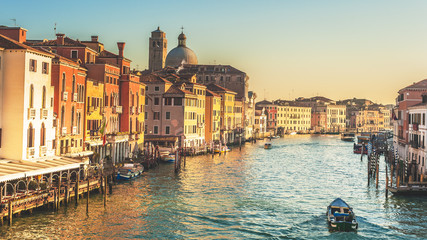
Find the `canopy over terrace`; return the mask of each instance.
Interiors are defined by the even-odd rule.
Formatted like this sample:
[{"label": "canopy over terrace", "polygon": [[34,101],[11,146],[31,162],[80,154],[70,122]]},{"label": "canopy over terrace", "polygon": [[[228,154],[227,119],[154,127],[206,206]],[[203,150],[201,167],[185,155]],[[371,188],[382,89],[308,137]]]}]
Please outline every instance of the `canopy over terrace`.
[{"label": "canopy over terrace", "polygon": [[10,160],[0,159],[0,183],[29,177],[61,171],[72,169],[80,168],[82,164],[87,164],[88,160],[84,161],[78,159],[74,159],[63,157],[54,157],[54,158],[35,161],[14,160]]}]

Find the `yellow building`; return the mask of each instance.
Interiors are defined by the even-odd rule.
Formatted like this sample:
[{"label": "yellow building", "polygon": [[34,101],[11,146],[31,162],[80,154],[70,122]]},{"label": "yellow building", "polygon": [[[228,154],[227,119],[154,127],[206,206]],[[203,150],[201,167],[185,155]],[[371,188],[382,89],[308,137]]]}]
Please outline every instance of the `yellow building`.
[{"label": "yellow building", "polygon": [[211,141],[216,142],[220,140],[220,126],[221,104],[221,96],[209,90],[206,90],[206,95],[205,116],[206,116],[205,121],[206,121],[205,126],[205,141],[208,143],[213,142]]},{"label": "yellow building", "polygon": [[305,133],[309,131],[311,127],[311,107],[298,106],[292,102],[286,102],[282,101],[277,107],[277,115],[276,119],[278,128],[283,128],[283,132],[300,132]]},{"label": "yellow building", "polygon": [[234,143],[235,116],[234,112],[235,102],[235,97],[237,93],[225,88],[215,84],[211,84],[207,86],[208,89],[221,96],[221,110],[220,108],[221,115],[220,120],[221,136],[221,140],[225,143]]},{"label": "yellow building", "polygon": [[206,94],[206,86],[202,84],[195,83],[196,77],[194,76],[196,75],[192,76],[192,80],[193,81],[184,83],[185,85],[185,89],[190,92],[191,92],[198,97],[197,98],[195,105],[196,120],[196,132],[197,136],[194,140],[195,142],[195,146],[204,146],[205,144],[205,116]]},{"label": "yellow building", "polygon": [[98,81],[93,79],[86,79],[86,99],[85,104],[86,116],[86,120],[84,124],[84,140],[86,144],[90,146],[90,150],[95,152],[99,154],[101,160],[105,155],[105,148],[103,148],[103,141],[101,138],[100,128],[102,127],[103,123],[103,111],[104,85],[102,81]]}]

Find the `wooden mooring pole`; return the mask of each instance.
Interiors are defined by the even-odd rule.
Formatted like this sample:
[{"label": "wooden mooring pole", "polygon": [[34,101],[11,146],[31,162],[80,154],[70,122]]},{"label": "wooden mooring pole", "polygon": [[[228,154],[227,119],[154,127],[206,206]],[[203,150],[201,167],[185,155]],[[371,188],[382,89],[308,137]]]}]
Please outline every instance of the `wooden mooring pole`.
[{"label": "wooden mooring pole", "polygon": [[8,204],[8,221],[10,226],[12,225],[13,215],[13,202],[11,199]]},{"label": "wooden mooring pole", "polygon": [[87,213],[89,213],[89,202],[90,190],[89,192],[90,188],[90,181],[88,173],[87,176]]},{"label": "wooden mooring pole", "polygon": [[388,168],[387,164],[388,165],[387,161],[385,162],[386,166],[386,170],[385,168],[386,174],[386,179],[385,194],[386,199],[388,196],[388,184],[389,180],[388,175]]},{"label": "wooden mooring pole", "polygon": [[376,174],[375,172],[376,176],[376,187],[378,190],[379,182],[379,162],[377,158],[377,155],[376,157]]}]

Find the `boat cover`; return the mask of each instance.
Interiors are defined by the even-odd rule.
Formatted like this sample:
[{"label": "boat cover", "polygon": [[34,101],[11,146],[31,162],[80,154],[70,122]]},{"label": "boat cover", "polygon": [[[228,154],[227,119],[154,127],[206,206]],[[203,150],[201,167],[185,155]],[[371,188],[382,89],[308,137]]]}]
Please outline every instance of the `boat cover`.
[{"label": "boat cover", "polygon": [[340,198],[335,199],[332,203],[331,201],[331,204],[328,206],[341,207],[345,207],[350,208],[348,204]]}]

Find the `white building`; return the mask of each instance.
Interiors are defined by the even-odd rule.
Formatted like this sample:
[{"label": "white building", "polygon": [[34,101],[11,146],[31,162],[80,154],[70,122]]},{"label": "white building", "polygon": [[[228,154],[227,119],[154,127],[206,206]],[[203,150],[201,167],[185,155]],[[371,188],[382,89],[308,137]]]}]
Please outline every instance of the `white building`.
[{"label": "white building", "polygon": [[0,145],[0,158],[16,160],[28,160],[48,157],[54,155],[53,147],[55,136],[55,132],[53,112],[53,99],[54,89],[51,85],[51,66],[53,55],[24,45],[26,30],[22,28],[15,29],[20,35],[24,36],[23,40],[19,42],[0,34]]},{"label": "white building", "polygon": [[417,170],[418,174],[427,174],[426,157],[426,144],[425,142],[427,134],[426,120],[427,110],[427,103],[420,103],[408,108],[409,120],[409,132],[408,157],[408,163],[410,167],[414,167],[409,171],[413,171]]}]

